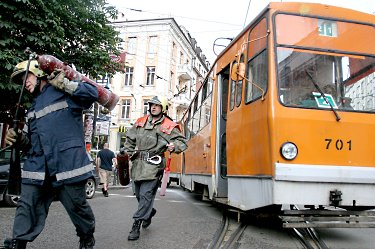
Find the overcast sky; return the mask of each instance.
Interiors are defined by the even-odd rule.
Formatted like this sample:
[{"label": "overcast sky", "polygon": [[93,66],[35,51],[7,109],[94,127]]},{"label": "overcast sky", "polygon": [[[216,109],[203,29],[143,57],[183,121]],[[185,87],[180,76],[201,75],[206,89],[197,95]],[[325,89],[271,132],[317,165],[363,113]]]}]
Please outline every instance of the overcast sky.
[{"label": "overcast sky", "polygon": [[[116,6],[119,11],[129,20],[134,20],[154,18],[162,18],[173,17],[179,25],[184,26],[197,41],[203,52],[212,64],[216,57],[213,51],[213,42],[220,37],[235,37],[261,10],[265,8],[270,1],[266,0],[233,0],[229,1],[217,0],[189,0],[185,1],[177,0],[138,0],[134,1],[124,0],[107,0],[108,3]],[[315,2],[349,8],[369,13],[375,13],[375,0],[309,0],[297,1],[289,0],[289,2]],[[214,50],[219,54],[220,48],[218,47]],[[220,44],[225,44],[223,39]],[[278,0],[273,1],[278,3]]]}]

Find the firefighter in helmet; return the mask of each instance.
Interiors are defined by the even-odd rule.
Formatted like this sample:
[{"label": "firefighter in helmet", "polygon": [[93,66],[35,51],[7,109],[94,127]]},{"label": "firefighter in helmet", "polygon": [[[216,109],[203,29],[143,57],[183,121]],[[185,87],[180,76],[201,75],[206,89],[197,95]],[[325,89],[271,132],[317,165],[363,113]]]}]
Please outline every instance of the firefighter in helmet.
[{"label": "firefighter in helmet", "polygon": [[[93,248],[95,241],[93,235],[95,228],[95,219],[92,211],[86,199],[85,188],[87,179],[93,176],[93,167],[87,155],[83,138],[83,130],[82,111],[89,108],[98,98],[98,91],[96,87],[85,82],[73,82],[68,80],[63,70],[56,70],[49,76],[40,69],[37,60],[31,60],[30,63],[24,61],[16,65],[15,69],[11,76],[11,80],[16,83],[22,83],[25,79],[25,89],[34,96],[32,105],[27,114],[28,134],[11,129],[7,130],[6,139],[7,145],[19,146],[22,150],[27,152],[27,157],[22,169],[22,186],[21,197],[18,203],[14,222],[12,239],[6,239],[4,243],[5,248],[13,248],[22,249],[26,248],[27,243],[32,241],[42,232],[50,205],[56,196],[67,211],[76,229],[76,233],[80,237],[79,248]],[[17,136],[20,136],[19,140],[15,141]],[[28,74],[25,75],[28,66]]]},{"label": "firefighter in helmet", "polygon": [[168,104],[167,97],[156,96],[148,101],[149,109],[150,114],[139,118],[131,129],[126,134],[125,150],[131,157],[132,164],[131,173],[131,177],[134,183],[134,190],[138,203],[138,207],[133,216],[134,222],[131,230],[128,236],[128,240],[137,240],[140,235],[140,227],[147,228],[151,223],[152,217],[156,214],[156,210],[153,206],[156,193],[165,164],[164,152],[168,151],[171,153],[180,153],[187,149],[186,139],[181,133],[179,126],[167,116]]},{"label": "firefighter in helmet", "polygon": [[[29,73],[33,75],[33,77],[36,77],[35,82],[35,87],[31,86],[30,81],[27,81],[25,87],[31,94],[36,95],[39,91],[42,80],[44,83],[47,79],[47,74],[43,71],[39,69],[39,66],[37,61],[35,60],[31,60],[29,66]],[[13,82],[17,84],[22,84],[24,75],[27,67],[28,61],[24,61],[19,63],[15,66],[15,67],[13,72],[10,77]]]},{"label": "firefighter in helmet", "polygon": [[161,110],[162,114],[166,115],[168,110],[168,101],[166,97],[164,96],[155,96],[148,101],[149,109],[148,111],[150,112],[151,116],[158,115],[151,111],[151,108],[152,104],[156,105],[160,105],[162,107]]}]

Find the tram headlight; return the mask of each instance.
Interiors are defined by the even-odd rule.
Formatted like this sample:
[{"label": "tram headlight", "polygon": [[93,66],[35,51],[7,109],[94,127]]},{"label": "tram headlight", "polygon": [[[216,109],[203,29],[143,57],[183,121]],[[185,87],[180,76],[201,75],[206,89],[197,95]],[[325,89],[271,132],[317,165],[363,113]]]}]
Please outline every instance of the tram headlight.
[{"label": "tram headlight", "polygon": [[280,149],[280,153],[284,159],[288,160],[292,160],[295,159],[298,153],[298,149],[296,145],[294,143],[290,142],[287,142],[283,144]]}]

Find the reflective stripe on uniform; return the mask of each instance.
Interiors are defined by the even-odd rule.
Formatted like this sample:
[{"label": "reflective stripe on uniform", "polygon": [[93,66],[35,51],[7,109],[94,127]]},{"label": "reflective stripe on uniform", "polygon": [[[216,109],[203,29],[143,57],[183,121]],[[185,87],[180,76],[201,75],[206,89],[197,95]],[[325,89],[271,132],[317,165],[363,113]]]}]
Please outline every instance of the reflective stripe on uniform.
[{"label": "reflective stripe on uniform", "polygon": [[28,119],[29,118],[33,118],[35,117],[38,119],[50,113],[63,109],[68,108],[68,104],[66,101],[62,101],[62,102],[55,103],[45,107],[39,111],[33,111],[27,114]]},{"label": "reflective stripe on uniform", "polygon": [[[67,179],[72,178],[77,176],[82,175],[93,170],[93,164],[90,164],[83,167],[69,171],[56,174],[56,180],[58,181]],[[22,171],[22,178],[32,179],[35,180],[44,180],[45,178],[45,173],[43,172],[36,172],[26,171]]]},{"label": "reflective stripe on uniform", "polygon": [[23,177],[21,178],[25,178],[37,180],[44,180],[45,178],[45,173],[43,172],[36,172],[26,171],[22,170],[21,176]]},{"label": "reflective stripe on uniform", "polygon": [[57,181],[63,180],[71,178],[82,175],[89,172],[93,170],[93,164],[89,164],[85,166],[80,168],[69,171],[64,172],[56,174],[56,177]]},{"label": "reflective stripe on uniform", "polygon": [[35,111],[32,111],[27,113],[27,118],[30,119],[34,118],[35,116]]}]

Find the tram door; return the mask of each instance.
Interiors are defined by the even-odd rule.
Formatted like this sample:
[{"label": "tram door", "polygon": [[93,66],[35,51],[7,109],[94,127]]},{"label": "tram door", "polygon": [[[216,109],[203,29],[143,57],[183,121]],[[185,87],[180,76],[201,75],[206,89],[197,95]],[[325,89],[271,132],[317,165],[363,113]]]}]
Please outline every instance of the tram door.
[{"label": "tram door", "polygon": [[227,197],[228,193],[227,172],[227,167],[226,144],[226,122],[228,97],[229,81],[229,76],[230,70],[227,66],[218,76],[218,87],[217,110],[218,113],[216,123],[217,123],[216,132],[216,147],[217,149],[216,154],[215,175],[217,183],[217,197]]}]

